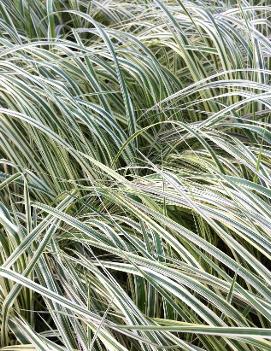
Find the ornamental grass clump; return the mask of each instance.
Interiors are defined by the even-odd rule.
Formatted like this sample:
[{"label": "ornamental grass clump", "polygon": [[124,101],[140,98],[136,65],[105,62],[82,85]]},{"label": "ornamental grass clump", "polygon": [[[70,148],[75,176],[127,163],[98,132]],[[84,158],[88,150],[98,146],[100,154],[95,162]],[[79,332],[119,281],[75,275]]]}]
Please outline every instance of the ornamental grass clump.
[{"label": "ornamental grass clump", "polygon": [[101,0],[97,1],[77,0],[0,0],[0,326],[0,351],[152,351],[165,350],[204,351],[271,351],[271,131],[270,127],[271,93],[270,85],[271,69],[271,8],[266,1],[202,0],[194,1],[172,0]]}]

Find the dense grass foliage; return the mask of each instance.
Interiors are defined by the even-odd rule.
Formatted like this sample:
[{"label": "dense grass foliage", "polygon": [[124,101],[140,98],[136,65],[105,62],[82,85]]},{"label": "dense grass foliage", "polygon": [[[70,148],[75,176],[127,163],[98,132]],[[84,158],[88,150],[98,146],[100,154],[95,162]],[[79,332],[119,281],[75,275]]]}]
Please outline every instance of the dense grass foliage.
[{"label": "dense grass foliage", "polygon": [[147,351],[170,350],[201,351],[271,351],[271,132],[270,127],[271,93],[270,83],[271,71],[271,9],[267,1],[187,0],[0,0],[0,298],[1,350],[12,351],[103,351]]}]

